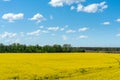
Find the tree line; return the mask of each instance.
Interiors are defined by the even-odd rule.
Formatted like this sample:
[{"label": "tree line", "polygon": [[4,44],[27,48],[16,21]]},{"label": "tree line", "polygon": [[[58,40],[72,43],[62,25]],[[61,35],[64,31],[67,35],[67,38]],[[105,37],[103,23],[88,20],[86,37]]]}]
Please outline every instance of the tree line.
[{"label": "tree line", "polygon": [[69,44],[65,44],[61,46],[61,45],[56,44],[51,46],[49,45],[42,46],[38,45],[25,45],[17,43],[14,43],[9,45],[5,45],[1,43],[0,46],[0,53],[52,53],[59,52],[57,53],[68,52],[85,52],[84,49],[81,49],[77,47],[73,47]]},{"label": "tree line", "polygon": [[47,45],[43,46],[37,45],[27,45],[23,44],[15,43],[9,45],[5,45],[1,43],[0,44],[0,53],[60,53],[67,52],[65,53],[70,52],[68,53],[72,52],[70,53],[75,52],[100,52],[115,53],[120,53],[120,48],[105,47],[73,47],[69,44],[59,45],[58,44],[52,45]]}]

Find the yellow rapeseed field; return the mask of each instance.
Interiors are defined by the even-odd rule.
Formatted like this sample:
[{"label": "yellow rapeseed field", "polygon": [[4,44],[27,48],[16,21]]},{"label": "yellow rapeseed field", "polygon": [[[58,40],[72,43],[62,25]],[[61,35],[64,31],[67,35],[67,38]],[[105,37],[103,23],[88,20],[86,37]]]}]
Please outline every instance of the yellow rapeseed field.
[{"label": "yellow rapeseed field", "polygon": [[28,53],[22,54],[24,53],[15,54],[17,53],[6,53],[4,54],[0,54],[0,80],[120,80],[120,55],[118,54],[97,53],[49,53],[38,53],[40,54],[32,53],[33,54]]}]

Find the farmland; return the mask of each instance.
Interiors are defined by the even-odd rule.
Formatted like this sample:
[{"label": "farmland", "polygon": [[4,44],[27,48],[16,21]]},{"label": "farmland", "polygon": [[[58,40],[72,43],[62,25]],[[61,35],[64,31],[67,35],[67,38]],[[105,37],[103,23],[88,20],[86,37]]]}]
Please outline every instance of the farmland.
[{"label": "farmland", "polygon": [[2,54],[1,52],[0,57],[0,80],[120,80],[120,55],[118,54],[97,53],[52,53],[50,54],[46,53],[42,54],[38,53],[32,54],[34,53],[17,53],[19,54],[13,53],[6,53]]}]

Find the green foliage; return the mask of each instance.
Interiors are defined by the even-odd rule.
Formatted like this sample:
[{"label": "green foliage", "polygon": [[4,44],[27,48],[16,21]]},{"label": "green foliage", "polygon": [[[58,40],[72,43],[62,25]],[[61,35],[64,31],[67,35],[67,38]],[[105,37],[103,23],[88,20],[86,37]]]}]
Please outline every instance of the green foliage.
[{"label": "green foliage", "polygon": [[42,46],[38,45],[25,45],[17,43],[14,43],[9,45],[5,45],[1,43],[0,44],[0,53],[56,53],[57,52],[58,53],[67,52],[65,53],[70,52],[100,52],[115,53],[120,53],[120,48],[112,48],[106,47],[108,48],[100,47],[73,47],[69,44],[65,44],[61,46],[61,45],[56,44],[51,46],[49,45]]},{"label": "green foliage", "polygon": [[48,45],[43,46],[37,45],[23,45],[18,43],[14,43],[10,45],[5,45],[1,43],[0,46],[0,53],[54,53],[59,52],[57,53],[68,52],[85,52],[85,50],[75,47],[71,47],[71,45],[69,44],[64,44],[63,46],[56,44],[52,46]]}]

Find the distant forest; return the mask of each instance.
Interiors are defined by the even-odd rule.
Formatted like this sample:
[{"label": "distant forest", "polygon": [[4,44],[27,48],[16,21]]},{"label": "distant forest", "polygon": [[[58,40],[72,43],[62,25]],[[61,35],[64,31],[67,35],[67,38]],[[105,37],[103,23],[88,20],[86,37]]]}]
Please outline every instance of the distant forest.
[{"label": "distant forest", "polygon": [[112,47],[114,48],[110,47],[73,47],[69,44],[65,44],[61,46],[61,45],[56,44],[51,46],[52,45],[39,46],[41,45],[27,45],[16,43],[11,44],[9,45],[5,45],[1,43],[0,44],[0,53],[60,53],[67,52],[65,53],[70,52],[68,53],[72,52],[70,53],[75,52],[99,52],[114,53],[120,53],[120,48],[118,48]]}]

